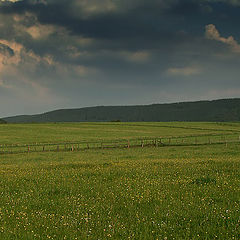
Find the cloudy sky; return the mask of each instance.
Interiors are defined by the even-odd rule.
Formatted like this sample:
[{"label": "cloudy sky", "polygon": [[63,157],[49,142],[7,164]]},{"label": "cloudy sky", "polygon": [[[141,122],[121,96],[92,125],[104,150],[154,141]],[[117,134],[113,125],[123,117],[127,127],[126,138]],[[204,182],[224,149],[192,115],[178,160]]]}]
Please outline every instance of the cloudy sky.
[{"label": "cloudy sky", "polygon": [[0,117],[22,114],[33,114],[61,108],[74,108],[101,105],[131,105],[225,98],[240,97],[240,0],[0,0]]}]

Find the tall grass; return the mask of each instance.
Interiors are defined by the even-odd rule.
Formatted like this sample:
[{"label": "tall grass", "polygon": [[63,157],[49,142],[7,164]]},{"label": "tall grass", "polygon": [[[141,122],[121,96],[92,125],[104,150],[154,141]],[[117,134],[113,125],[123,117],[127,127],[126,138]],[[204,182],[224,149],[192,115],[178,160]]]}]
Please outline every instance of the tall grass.
[{"label": "tall grass", "polygon": [[[191,146],[156,148],[114,149],[73,152],[59,152],[1,155],[0,162],[0,239],[80,239],[160,239],[239,239],[240,210],[240,146],[237,142],[233,144],[223,145]],[[107,138],[112,134],[99,128],[97,134]],[[28,133],[28,125],[24,125],[27,140],[32,139],[33,133]],[[48,135],[39,131],[39,135],[43,140]],[[15,135],[24,142],[24,138],[16,131]],[[54,125],[47,125],[43,128],[54,128]],[[23,125],[11,125],[15,128]],[[29,130],[36,127],[30,125]],[[150,130],[150,134],[156,134]]]}]

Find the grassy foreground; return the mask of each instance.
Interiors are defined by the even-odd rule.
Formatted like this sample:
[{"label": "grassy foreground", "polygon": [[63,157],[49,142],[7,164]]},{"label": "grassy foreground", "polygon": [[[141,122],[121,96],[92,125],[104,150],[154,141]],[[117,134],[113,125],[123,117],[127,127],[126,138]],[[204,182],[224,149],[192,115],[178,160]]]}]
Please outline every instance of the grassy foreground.
[{"label": "grassy foreground", "polygon": [[8,155],[1,155],[0,163],[0,239],[144,239],[240,239],[240,144],[202,146],[184,147],[171,147],[124,149],[120,149],[58,153],[39,153]]}]

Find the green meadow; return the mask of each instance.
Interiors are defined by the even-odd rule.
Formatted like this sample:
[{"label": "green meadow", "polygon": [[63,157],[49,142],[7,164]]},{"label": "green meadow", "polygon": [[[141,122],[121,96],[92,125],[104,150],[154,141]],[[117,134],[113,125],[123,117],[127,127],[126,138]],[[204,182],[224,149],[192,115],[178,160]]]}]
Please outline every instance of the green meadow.
[{"label": "green meadow", "polygon": [[17,144],[27,143],[25,144],[40,142],[55,142],[78,141],[89,141],[110,140],[126,138],[159,137],[187,136],[192,135],[219,134],[240,133],[240,123],[185,123],[181,122],[159,123],[144,123],[140,122],[138,123],[59,123],[37,124],[4,124],[0,125],[0,144]]},{"label": "green meadow", "polygon": [[[0,154],[0,239],[67,239],[71,240],[76,239],[156,239],[240,239],[240,142],[224,144],[213,144],[198,146],[177,146],[113,149],[86,150],[70,152],[48,152],[17,154]],[[94,141],[151,137],[180,137],[192,135],[196,136],[210,134],[233,134],[240,135],[240,123],[187,123],[177,122],[175,123],[79,123],[35,124],[6,124],[0,125],[0,144],[24,144],[42,142]]]}]

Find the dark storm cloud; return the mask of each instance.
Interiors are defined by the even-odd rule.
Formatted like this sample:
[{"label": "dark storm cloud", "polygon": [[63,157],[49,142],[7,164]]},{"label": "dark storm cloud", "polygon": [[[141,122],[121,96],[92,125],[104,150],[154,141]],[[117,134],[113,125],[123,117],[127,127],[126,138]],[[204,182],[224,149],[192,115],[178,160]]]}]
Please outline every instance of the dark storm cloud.
[{"label": "dark storm cloud", "polygon": [[[163,37],[170,26],[176,24],[175,19],[169,18],[165,13],[170,12],[172,6],[172,13],[176,13],[177,16],[180,11],[183,15],[183,10],[192,12],[192,5],[198,8],[198,4],[187,1],[183,1],[181,4],[176,1],[168,1],[173,5],[162,4],[167,1],[133,1],[132,5],[129,9],[127,3],[125,7],[120,4],[116,4],[117,8],[119,5],[119,10],[108,12],[97,12],[87,17],[84,14],[84,8],[79,7],[79,14],[72,15],[72,9],[73,5],[76,1],[71,0],[65,1],[61,0],[57,1],[51,1],[50,3],[46,4],[35,2],[33,5],[33,1],[25,0],[19,2],[3,4],[0,9],[0,13],[6,13],[11,14],[16,13],[21,14],[27,12],[31,12],[37,15],[39,21],[44,24],[53,24],[65,27],[73,33],[71,34],[77,34],[90,37],[111,39],[139,37],[144,36],[148,38],[159,37]],[[188,9],[190,5],[191,9]]]},{"label": "dark storm cloud", "polygon": [[[189,29],[188,30],[197,32],[203,34],[199,31],[203,30],[202,19],[206,19],[203,24],[212,22],[208,12],[204,11],[204,6],[208,6],[206,2],[185,0],[181,1],[163,1],[159,0],[147,1],[133,1],[131,7],[127,7],[127,4],[120,4],[116,1],[117,10],[108,12],[97,12],[87,17],[85,16],[83,7],[78,7],[79,15],[72,14],[73,4],[77,1],[69,0],[50,1],[46,4],[39,1],[24,0],[19,2],[3,4],[0,9],[1,13],[14,13],[22,14],[26,12],[31,12],[36,14],[39,22],[43,24],[51,24],[63,27],[70,31],[70,34],[93,38],[108,41],[106,46],[99,45],[102,47],[122,47],[126,49],[129,43],[129,48],[149,48],[167,44],[176,44],[182,41],[186,41],[186,35],[180,35],[176,32],[184,30],[182,27],[184,23]],[[192,22],[196,24],[195,29],[191,28]],[[25,24],[29,24],[27,21]]]},{"label": "dark storm cloud", "polygon": [[[121,1],[113,1],[118,8],[114,11],[106,12],[97,12],[86,17],[84,13],[84,8],[80,6],[78,15],[72,13],[73,4],[77,1],[70,0],[66,1],[62,0],[54,1],[36,1],[24,0],[13,3],[4,2],[0,8],[1,12],[7,14],[22,14],[28,12],[36,14],[38,21],[42,24],[51,24],[63,27],[69,31],[70,35],[77,35],[100,40],[86,50],[91,52],[98,49],[125,50],[135,51],[139,49],[146,49],[170,51],[183,43],[194,41],[196,32],[199,37],[203,35],[205,25],[212,22],[211,15],[203,8],[210,4],[210,1],[192,1],[188,0],[176,1],[163,1],[159,0],[147,1],[132,1],[131,7],[126,4],[122,4]],[[62,37],[62,45],[71,44],[69,38],[65,39],[61,36],[52,35],[47,40],[41,41],[33,41],[25,36],[22,40],[18,35],[19,41],[31,48],[39,54],[43,51],[51,51],[55,56],[59,51],[59,44],[54,54],[54,49],[59,38]],[[24,25],[27,26],[34,22],[25,20]],[[76,47],[81,50],[81,45]],[[218,17],[214,14],[214,18]],[[187,33],[183,34],[184,30]]]},{"label": "dark storm cloud", "polygon": [[[129,12],[120,13],[118,12],[97,14],[84,19],[81,12],[81,7],[79,10],[79,16],[73,16],[71,10],[71,6],[74,1],[57,1],[50,3],[46,5],[42,3],[32,4],[31,1],[21,1],[9,4],[4,4],[0,9],[2,13],[16,13],[20,14],[26,12],[31,12],[37,15],[39,21],[44,24],[54,24],[60,26],[66,27],[73,34],[77,34],[90,37],[99,38],[123,38],[140,36],[148,34],[153,35],[160,33],[156,27],[157,23],[151,23],[151,19],[147,19],[147,23],[140,18],[143,16],[139,16],[139,12],[135,10]],[[140,14],[142,10],[140,7]]]},{"label": "dark storm cloud", "polygon": [[[13,113],[17,109],[22,109],[21,104],[26,104],[26,112],[34,110],[32,98],[36,99],[34,105],[41,111],[60,107],[75,107],[104,104],[128,104],[147,103],[165,101],[192,100],[202,98],[211,98],[211,92],[215,96],[235,96],[240,88],[238,79],[239,43],[240,34],[235,24],[240,21],[240,1],[208,0],[81,0],[23,0],[21,1],[0,1],[0,70],[1,74],[0,83],[0,92],[10,92],[11,99],[16,99],[20,106],[12,105]],[[231,70],[231,76],[226,80],[228,71],[224,70],[224,66]]]},{"label": "dark storm cloud", "polygon": [[[174,16],[168,14],[172,8],[172,12],[181,7],[178,1],[133,1],[132,6],[117,4],[120,7],[116,11],[95,13],[84,18],[84,9],[79,8],[79,15],[73,15],[71,11],[71,7],[74,1],[53,1],[47,4],[28,1],[21,1],[14,3],[5,5],[0,8],[2,13],[21,14],[28,12],[36,14],[38,21],[42,24],[51,24],[63,27],[69,31],[71,35],[76,35],[84,37],[91,38],[99,40],[86,50],[89,52],[95,52],[99,50],[123,50],[134,51],[146,49],[153,51],[161,50],[163,54],[169,54],[176,46],[186,42],[191,42],[194,37],[189,34],[180,32],[183,30],[181,26],[185,19],[179,19],[178,13]],[[18,37],[19,41],[26,45],[38,54],[42,54],[49,52],[59,59],[61,58],[70,61],[67,55],[62,56],[63,53],[67,53],[63,47],[71,44],[69,38],[55,35],[51,36],[43,41],[33,41],[25,36]],[[81,57],[79,62],[86,61],[88,65],[90,61],[97,63],[94,59],[85,59]],[[21,24],[28,26],[35,21],[26,21]],[[62,50],[59,55],[59,41],[61,41],[61,46]],[[77,49],[81,50],[81,45],[77,45]],[[103,60],[99,63],[104,65]]]},{"label": "dark storm cloud", "polygon": [[[4,4],[0,9],[1,13],[14,13],[22,14],[26,12],[31,12],[35,14],[41,24],[51,24],[63,27],[68,30],[70,35],[76,35],[99,40],[89,51],[99,49],[127,49],[131,50],[144,49],[170,49],[176,45],[180,45],[184,42],[192,42],[194,37],[193,34],[202,35],[204,31],[204,26],[209,23],[213,23],[212,15],[202,9],[209,4],[201,1],[133,1],[131,7],[127,7],[127,4],[115,4],[119,9],[108,12],[97,12],[86,17],[84,13],[84,8],[78,7],[79,14],[72,14],[73,4],[77,1],[49,1],[48,5],[41,2],[24,0],[9,4]],[[29,46],[39,52],[43,51],[45,48],[41,46],[41,41],[36,42],[28,41]],[[47,43],[42,41],[42,45],[50,46],[47,51],[54,49],[54,42],[57,41],[57,36],[51,36]],[[33,22],[26,22],[22,23],[27,26]],[[189,32],[185,34],[179,34],[185,31]],[[65,41],[63,38],[63,44],[67,44]],[[214,18],[218,18],[214,14]]]}]

